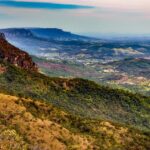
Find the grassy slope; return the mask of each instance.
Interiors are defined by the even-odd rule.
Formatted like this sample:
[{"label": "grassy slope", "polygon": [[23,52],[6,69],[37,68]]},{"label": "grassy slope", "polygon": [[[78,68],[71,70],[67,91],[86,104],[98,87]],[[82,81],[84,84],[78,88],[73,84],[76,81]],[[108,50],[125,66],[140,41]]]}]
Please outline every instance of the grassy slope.
[{"label": "grassy slope", "polygon": [[96,120],[82,119],[69,114],[56,108],[51,105],[39,100],[34,100],[22,98],[18,98],[18,97],[0,94],[0,144],[1,150],[14,150],[41,149],[54,150],[58,149],[79,150],[94,150],[130,150],[148,150],[150,146],[150,138],[149,133],[143,132],[114,123],[107,121],[100,120]]},{"label": "grassy slope", "polygon": [[53,105],[73,114],[81,116],[85,118],[98,119],[106,119],[138,127],[138,128],[143,129],[150,130],[150,99],[139,95],[135,95],[121,90],[115,90],[105,87],[98,85],[93,82],[81,79],[68,79],[54,78],[50,78],[38,73],[29,73],[8,64],[6,68],[8,70],[4,73],[0,74],[0,91],[4,93],[8,93],[12,95],[15,95],[23,97],[28,97],[34,99],[39,99],[44,100],[53,104]]}]

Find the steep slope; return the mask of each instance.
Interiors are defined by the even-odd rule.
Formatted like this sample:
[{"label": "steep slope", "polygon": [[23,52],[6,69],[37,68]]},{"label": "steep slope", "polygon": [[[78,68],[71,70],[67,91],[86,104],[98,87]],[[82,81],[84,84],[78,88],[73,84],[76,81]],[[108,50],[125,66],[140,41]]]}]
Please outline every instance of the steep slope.
[{"label": "steep slope", "polygon": [[30,99],[20,98],[13,96],[8,95],[0,94],[0,146],[1,150],[13,150],[28,149],[33,150],[37,149],[44,150],[64,150],[68,149],[83,150],[113,150],[111,149],[120,150],[138,150],[149,150],[150,145],[149,141],[150,141],[149,133],[143,132],[114,123],[107,121],[102,121],[83,119],[73,116],[67,113],[56,108],[51,105],[38,100],[34,101]]},{"label": "steep slope", "polygon": [[80,79],[72,79],[50,78],[45,76],[39,73],[33,72],[31,73],[23,70],[12,65],[7,64],[1,62],[1,65],[6,71],[0,74],[0,91],[15,95],[17,95],[25,97],[29,97],[35,99],[39,99],[47,101],[60,108],[73,114],[81,116],[85,118],[106,119],[122,123],[129,125],[135,126],[142,129],[150,130],[150,98],[146,97],[136,94],[136,95],[126,92],[122,90],[116,90],[106,87],[98,85],[91,81]]},{"label": "steep slope", "polygon": [[28,70],[33,71],[37,71],[37,67],[35,63],[33,62],[31,58],[28,54],[28,53],[25,52],[19,49],[7,42],[6,38],[5,40],[5,35],[1,33],[0,36],[0,59],[4,60],[14,65],[22,68]]}]

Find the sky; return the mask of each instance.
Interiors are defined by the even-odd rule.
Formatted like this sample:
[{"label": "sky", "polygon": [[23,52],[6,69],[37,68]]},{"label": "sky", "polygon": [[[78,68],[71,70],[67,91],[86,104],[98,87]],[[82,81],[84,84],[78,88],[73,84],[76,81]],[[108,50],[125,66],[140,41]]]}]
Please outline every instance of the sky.
[{"label": "sky", "polygon": [[104,34],[150,34],[150,0],[0,0],[0,28],[15,27],[42,27],[59,28],[76,33],[97,36]]}]

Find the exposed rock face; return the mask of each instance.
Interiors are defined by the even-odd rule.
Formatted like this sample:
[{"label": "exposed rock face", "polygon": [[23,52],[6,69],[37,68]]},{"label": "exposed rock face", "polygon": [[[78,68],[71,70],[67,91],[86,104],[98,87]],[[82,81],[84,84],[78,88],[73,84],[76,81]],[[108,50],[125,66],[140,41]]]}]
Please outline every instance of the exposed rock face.
[{"label": "exposed rock face", "polygon": [[22,68],[29,71],[38,71],[37,65],[33,62],[31,56],[30,58],[29,54],[19,49],[12,45],[5,39],[5,35],[2,33],[0,33],[0,59],[1,59],[10,63],[14,65]]}]

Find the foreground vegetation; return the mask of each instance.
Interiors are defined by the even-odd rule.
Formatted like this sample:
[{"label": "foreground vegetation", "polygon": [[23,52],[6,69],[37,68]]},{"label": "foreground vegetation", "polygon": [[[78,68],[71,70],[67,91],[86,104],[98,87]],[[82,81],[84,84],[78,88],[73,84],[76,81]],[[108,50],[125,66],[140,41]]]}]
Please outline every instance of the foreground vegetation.
[{"label": "foreground vegetation", "polygon": [[104,120],[96,120],[84,119],[70,114],[58,109],[51,105],[39,100],[35,100],[20,98],[13,96],[2,94],[0,94],[0,146],[1,150],[25,150],[29,149],[34,150],[34,149],[49,150],[66,150],[64,149],[73,150],[135,150],[148,150],[150,146],[150,133],[146,132],[142,132],[138,130],[124,126],[119,124]]}]

